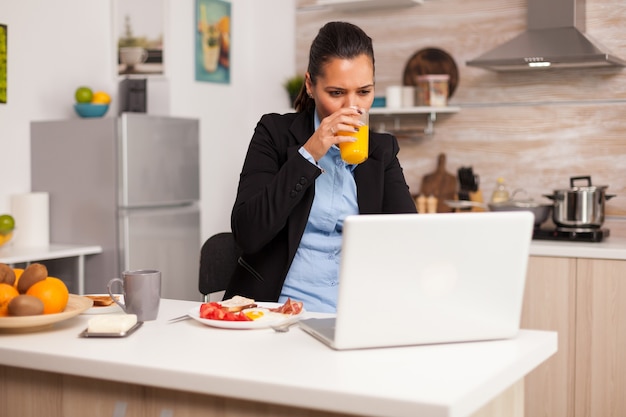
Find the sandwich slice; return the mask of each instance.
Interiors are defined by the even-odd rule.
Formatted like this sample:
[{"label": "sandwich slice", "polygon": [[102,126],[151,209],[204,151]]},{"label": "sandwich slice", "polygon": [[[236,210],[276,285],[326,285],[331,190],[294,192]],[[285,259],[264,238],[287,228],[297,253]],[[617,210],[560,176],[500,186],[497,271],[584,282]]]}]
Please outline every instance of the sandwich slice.
[{"label": "sandwich slice", "polygon": [[230,299],[224,300],[219,303],[222,309],[228,312],[239,312],[245,309],[257,307],[254,299],[247,298],[242,296],[236,295]]}]

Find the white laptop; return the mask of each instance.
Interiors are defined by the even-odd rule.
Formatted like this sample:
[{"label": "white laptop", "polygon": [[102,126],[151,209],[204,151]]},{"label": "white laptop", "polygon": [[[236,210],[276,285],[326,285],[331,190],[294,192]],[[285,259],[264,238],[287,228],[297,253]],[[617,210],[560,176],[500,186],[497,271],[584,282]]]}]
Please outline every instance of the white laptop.
[{"label": "white laptop", "polygon": [[344,224],[337,311],[336,317],[304,319],[299,323],[302,329],[337,350],[501,339],[515,337],[519,329],[534,216],[530,211],[504,212],[371,215],[349,216]]}]

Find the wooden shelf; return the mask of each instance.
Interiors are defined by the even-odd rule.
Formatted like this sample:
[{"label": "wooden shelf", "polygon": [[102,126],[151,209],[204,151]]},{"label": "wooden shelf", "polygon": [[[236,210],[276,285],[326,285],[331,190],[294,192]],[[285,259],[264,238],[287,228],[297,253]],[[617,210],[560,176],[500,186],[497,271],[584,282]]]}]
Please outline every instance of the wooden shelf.
[{"label": "wooden shelf", "polygon": [[343,12],[353,12],[367,11],[379,9],[406,8],[415,6],[423,3],[423,0],[318,0],[307,5],[296,8],[299,11],[332,10]]},{"label": "wooden shelf", "polygon": [[389,116],[397,115],[416,114],[449,113],[456,113],[460,111],[460,107],[450,106],[444,107],[422,106],[417,106],[415,107],[402,107],[396,108],[378,107],[374,107],[370,108],[370,114],[379,115],[391,115]]},{"label": "wooden shelf", "polygon": [[434,132],[434,124],[438,113],[456,113],[460,111],[460,107],[452,106],[443,107],[423,106],[417,106],[415,107],[401,107],[397,108],[375,107],[370,108],[370,115],[395,116],[395,129],[399,129],[399,125],[400,125],[398,116],[405,115],[412,115],[423,114],[427,115],[427,125],[424,129],[424,133],[431,136]]}]

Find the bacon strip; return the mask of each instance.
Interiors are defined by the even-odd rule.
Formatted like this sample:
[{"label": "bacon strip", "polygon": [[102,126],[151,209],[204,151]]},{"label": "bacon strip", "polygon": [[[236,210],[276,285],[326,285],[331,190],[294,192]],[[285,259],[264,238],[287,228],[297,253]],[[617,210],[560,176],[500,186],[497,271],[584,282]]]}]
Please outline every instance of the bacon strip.
[{"label": "bacon strip", "polygon": [[299,301],[295,301],[288,298],[286,302],[281,306],[269,310],[271,311],[285,314],[292,315],[296,315],[301,313],[303,309],[303,303]]}]

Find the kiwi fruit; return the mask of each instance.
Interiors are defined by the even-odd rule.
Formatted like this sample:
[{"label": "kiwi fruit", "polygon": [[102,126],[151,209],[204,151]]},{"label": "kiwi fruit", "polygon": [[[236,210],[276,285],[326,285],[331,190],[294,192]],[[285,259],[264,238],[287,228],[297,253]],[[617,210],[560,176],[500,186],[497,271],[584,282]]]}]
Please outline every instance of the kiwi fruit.
[{"label": "kiwi fruit", "polygon": [[8,306],[8,312],[9,316],[22,316],[39,315],[43,313],[44,309],[44,303],[38,298],[34,296],[22,294],[15,297],[9,302]]},{"label": "kiwi fruit", "polygon": [[14,283],[16,278],[14,270],[9,265],[2,263],[0,263],[0,283],[5,283],[11,285],[15,284]]},{"label": "kiwi fruit", "polygon": [[46,279],[48,275],[47,269],[45,265],[38,263],[32,263],[24,270],[18,282],[17,287],[19,293],[23,294],[34,284],[38,282]]}]

